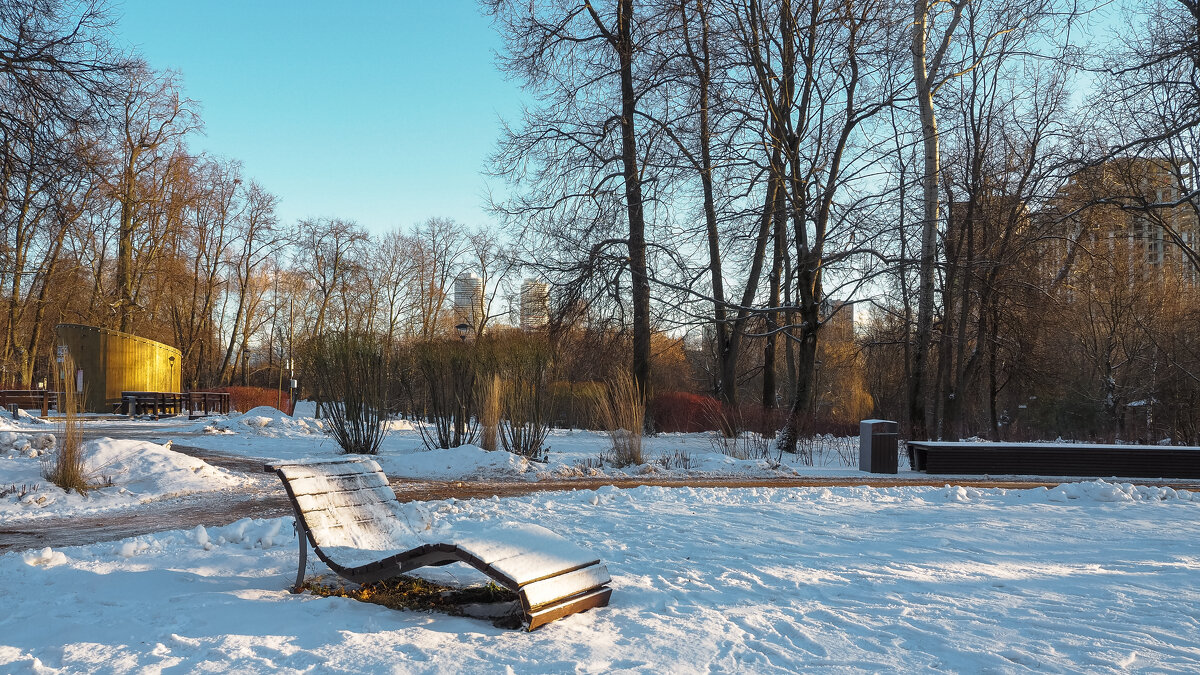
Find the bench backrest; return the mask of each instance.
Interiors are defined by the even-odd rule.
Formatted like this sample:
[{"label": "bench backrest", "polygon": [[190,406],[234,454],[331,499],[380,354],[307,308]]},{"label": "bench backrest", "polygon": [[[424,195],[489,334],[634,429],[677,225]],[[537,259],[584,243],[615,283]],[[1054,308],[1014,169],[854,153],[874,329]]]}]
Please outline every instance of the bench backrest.
[{"label": "bench backrest", "polygon": [[384,550],[409,548],[418,544],[403,521],[399,503],[378,463],[368,459],[346,461],[276,465],[272,467],[283,480],[314,546],[319,548],[344,547],[371,550]]}]

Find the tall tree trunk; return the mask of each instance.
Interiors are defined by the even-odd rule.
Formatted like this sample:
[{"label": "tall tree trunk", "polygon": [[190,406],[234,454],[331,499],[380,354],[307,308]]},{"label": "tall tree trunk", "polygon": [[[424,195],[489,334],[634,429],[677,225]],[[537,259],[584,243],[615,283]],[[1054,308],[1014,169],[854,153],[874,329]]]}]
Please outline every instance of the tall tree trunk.
[{"label": "tall tree trunk", "polygon": [[909,385],[909,416],[912,438],[926,437],[930,427],[926,402],[930,387],[929,358],[931,354],[934,301],[937,223],[939,202],[938,183],[940,172],[940,156],[937,124],[933,102],[933,90],[929,75],[926,51],[928,31],[928,7],[925,0],[915,0],[912,39],[913,67],[920,118],[923,149],[923,173],[921,182],[923,197],[923,212],[921,224],[921,247],[919,264],[918,303],[912,368]]},{"label": "tall tree trunk", "polygon": [[[633,348],[632,371],[634,379],[643,397],[648,399],[650,379],[651,334],[650,317],[650,287],[648,274],[643,195],[638,163],[636,136],[634,120],[637,102],[633,79],[633,51],[632,26],[634,5],[633,0],[619,0],[616,47],[620,68],[622,155],[624,185],[627,207],[629,234],[628,239],[632,292],[633,318]],[[652,417],[647,405],[647,424]]]},{"label": "tall tree trunk", "polygon": [[117,301],[119,316],[119,331],[124,332],[132,332],[132,326],[134,277],[133,262],[133,238],[136,221],[136,194],[134,168],[140,153],[139,149],[133,147],[125,168],[122,188],[118,243],[118,255],[116,273],[119,297]]},{"label": "tall tree trunk", "polygon": [[712,174],[713,168],[709,106],[711,74],[708,38],[709,32],[707,9],[703,0],[696,0],[697,12],[700,18],[700,54],[695,53],[687,34],[687,22],[683,26],[685,43],[698,83],[700,163],[700,175],[703,194],[705,223],[713,299],[715,337],[718,348],[718,370],[720,380],[717,387],[717,397],[729,406],[737,405],[736,369],[737,353],[731,349],[730,328],[727,322],[726,300],[723,284],[723,271]]},{"label": "tall tree trunk", "polygon": [[777,404],[777,387],[776,350],[779,326],[781,278],[785,245],[787,241],[786,226],[786,219],[782,201],[782,191],[777,191],[777,198],[774,210],[773,249],[772,267],[769,277],[769,293],[768,306],[770,310],[767,315],[767,334],[764,347],[764,362],[762,404],[765,409],[774,409]]}]

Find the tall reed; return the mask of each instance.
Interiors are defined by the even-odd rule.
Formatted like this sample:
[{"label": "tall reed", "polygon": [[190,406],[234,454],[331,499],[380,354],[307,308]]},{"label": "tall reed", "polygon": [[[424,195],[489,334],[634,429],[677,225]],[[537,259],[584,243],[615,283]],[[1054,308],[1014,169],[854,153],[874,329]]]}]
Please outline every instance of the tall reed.
[{"label": "tall reed", "polygon": [[90,480],[90,474],[86,468],[83,455],[82,425],[78,410],[82,392],[77,390],[75,377],[76,367],[69,353],[63,359],[59,367],[60,380],[63,386],[59,399],[58,408],[63,418],[57,450],[54,455],[43,464],[42,471],[45,478],[66,491],[73,490],[85,496],[93,487]]},{"label": "tall reed", "polygon": [[498,430],[502,413],[502,402],[504,383],[499,374],[493,374],[490,378],[486,377],[482,378],[481,390],[479,394],[480,403],[479,422],[481,431],[480,446],[485,450],[492,451],[498,448]]},{"label": "tall reed", "polygon": [[642,448],[642,433],[645,422],[646,402],[632,375],[622,373],[609,382],[606,394],[601,396],[597,403],[600,418],[609,438],[611,449],[609,460],[617,468],[645,463]]}]

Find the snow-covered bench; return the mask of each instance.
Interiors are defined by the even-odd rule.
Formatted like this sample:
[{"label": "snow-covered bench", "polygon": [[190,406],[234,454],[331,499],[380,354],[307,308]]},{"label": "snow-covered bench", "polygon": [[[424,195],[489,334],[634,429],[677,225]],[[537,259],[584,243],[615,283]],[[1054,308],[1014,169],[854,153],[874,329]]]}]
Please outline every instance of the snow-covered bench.
[{"label": "snow-covered bench", "polygon": [[500,525],[456,526],[452,536],[435,539],[421,527],[412,527],[379,465],[370,459],[358,458],[331,461],[270,464],[263,469],[280,477],[294,509],[299,536],[300,557],[295,592],[302,589],[309,545],[333,572],[356,583],[367,583],[388,578],[425,566],[464,562],[518,594],[525,627],[528,631],[567,615],[607,604],[611,593],[608,570],[595,555],[539,525],[511,523]]}]

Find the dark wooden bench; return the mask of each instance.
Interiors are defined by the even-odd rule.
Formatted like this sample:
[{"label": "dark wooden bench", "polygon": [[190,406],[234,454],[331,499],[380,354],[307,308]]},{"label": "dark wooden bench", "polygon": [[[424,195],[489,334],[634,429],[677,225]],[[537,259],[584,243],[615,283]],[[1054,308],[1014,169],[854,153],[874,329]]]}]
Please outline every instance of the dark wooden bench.
[{"label": "dark wooden bench", "polygon": [[58,396],[56,392],[45,390],[0,390],[0,407],[9,411],[16,417],[19,413],[16,411],[27,409],[40,409],[43,417],[47,416],[51,408],[58,409]]},{"label": "dark wooden bench", "polygon": [[172,392],[122,391],[118,412],[122,412],[128,415],[150,415],[156,419],[164,415],[180,415],[186,410],[192,419],[211,414],[228,414],[230,407],[230,398],[228,393],[220,392]]},{"label": "dark wooden bench", "polygon": [[1092,444],[907,441],[913,470],[939,474],[994,475],[1022,475],[1157,478],[1200,478],[1200,447]]},{"label": "dark wooden bench", "polygon": [[609,572],[597,556],[539,525],[510,523],[501,525],[480,522],[478,527],[461,526],[449,537],[430,538],[421,525],[408,523],[402,508],[379,465],[370,459],[360,458],[317,462],[269,464],[263,469],[280,477],[294,510],[300,548],[299,563],[294,592],[303,589],[308,544],[333,572],[358,584],[386,579],[422,567],[464,562],[518,595],[524,629],[529,630],[574,613],[608,604],[611,593]]}]

